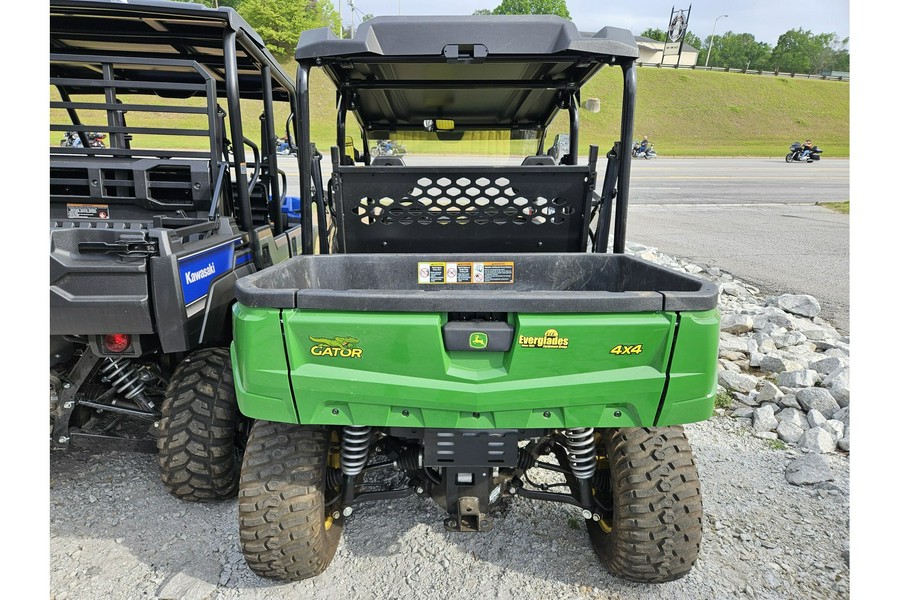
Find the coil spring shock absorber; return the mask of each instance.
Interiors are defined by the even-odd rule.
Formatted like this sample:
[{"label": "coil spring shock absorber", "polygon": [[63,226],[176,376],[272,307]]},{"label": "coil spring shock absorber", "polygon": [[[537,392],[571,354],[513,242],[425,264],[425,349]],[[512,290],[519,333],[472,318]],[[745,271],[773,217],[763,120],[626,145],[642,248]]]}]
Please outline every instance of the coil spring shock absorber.
[{"label": "coil spring shock absorber", "polygon": [[566,430],[565,434],[568,459],[572,473],[578,482],[580,502],[583,509],[585,518],[591,518],[593,512],[592,505],[591,481],[596,471],[596,447],[593,428],[575,428]]},{"label": "coil spring shock absorber", "polygon": [[567,449],[569,454],[569,460],[572,473],[578,479],[592,479],[596,469],[596,451],[593,428],[578,428],[566,430]]},{"label": "coil spring shock absorber", "polygon": [[349,426],[344,427],[341,447],[341,470],[345,476],[355,476],[361,473],[367,461],[371,437],[371,428],[367,426]]},{"label": "coil spring shock absorber", "polygon": [[155,405],[143,392],[147,385],[141,378],[138,369],[132,365],[129,359],[122,357],[106,357],[106,363],[100,369],[100,373],[118,393],[126,398],[135,402],[143,410],[150,412],[155,412]]},{"label": "coil spring shock absorber", "polygon": [[343,493],[344,515],[348,517],[352,510],[351,504],[354,496],[354,480],[363,470],[366,464],[371,443],[371,428],[367,426],[348,426],[343,429],[341,444],[341,470],[344,477],[344,488]]}]

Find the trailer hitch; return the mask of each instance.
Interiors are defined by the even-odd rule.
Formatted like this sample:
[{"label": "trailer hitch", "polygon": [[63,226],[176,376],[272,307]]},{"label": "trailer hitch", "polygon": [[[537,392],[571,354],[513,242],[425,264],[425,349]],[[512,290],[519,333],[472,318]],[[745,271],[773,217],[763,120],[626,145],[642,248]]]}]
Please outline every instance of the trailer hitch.
[{"label": "trailer hitch", "polygon": [[445,529],[449,531],[468,532],[481,532],[490,531],[493,527],[493,522],[480,509],[479,499],[477,497],[465,496],[458,499],[455,514],[450,518],[445,519],[444,523]]}]

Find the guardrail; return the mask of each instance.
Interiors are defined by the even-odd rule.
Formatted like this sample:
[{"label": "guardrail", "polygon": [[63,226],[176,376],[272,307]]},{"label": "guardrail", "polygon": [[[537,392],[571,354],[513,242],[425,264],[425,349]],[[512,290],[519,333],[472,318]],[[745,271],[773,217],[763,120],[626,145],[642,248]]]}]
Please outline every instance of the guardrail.
[{"label": "guardrail", "polygon": [[723,72],[742,73],[747,74],[764,76],[785,77],[822,80],[850,82],[850,76],[837,76],[788,72],[783,72],[778,70],[772,71],[767,71],[754,69],[721,67],[708,67],[696,65],[680,65],[643,62],[637,62],[638,67],[646,67],[699,70]]}]

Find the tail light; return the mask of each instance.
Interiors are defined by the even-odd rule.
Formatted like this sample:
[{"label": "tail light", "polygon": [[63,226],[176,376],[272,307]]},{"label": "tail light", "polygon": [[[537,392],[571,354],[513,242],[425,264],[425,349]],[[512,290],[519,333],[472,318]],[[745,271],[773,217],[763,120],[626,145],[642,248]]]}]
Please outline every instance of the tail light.
[{"label": "tail light", "polygon": [[121,353],[128,349],[131,345],[131,338],[130,334],[116,333],[114,334],[106,334],[103,338],[104,347],[108,352],[115,353]]}]

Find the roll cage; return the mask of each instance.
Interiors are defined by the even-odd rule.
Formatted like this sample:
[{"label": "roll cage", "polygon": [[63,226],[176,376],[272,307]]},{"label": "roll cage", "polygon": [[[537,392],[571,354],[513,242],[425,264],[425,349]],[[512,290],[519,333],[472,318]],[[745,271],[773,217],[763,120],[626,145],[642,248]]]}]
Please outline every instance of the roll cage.
[{"label": "roll cage", "polygon": [[[368,136],[377,131],[421,130],[425,119],[451,121],[455,132],[477,129],[536,130],[540,133],[539,153],[544,153],[544,137],[548,126],[560,110],[568,111],[570,150],[557,166],[532,167],[561,170],[578,165],[579,108],[581,87],[604,66],[618,66],[624,71],[620,139],[609,153],[602,192],[597,196],[592,182],[584,216],[586,228],[599,211],[600,220],[589,236],[594,251],[607,251],[613,198],[616,202],[613,252],[624,252],[631,154],[622,145],[632,138],[636,87],[635,62],[639,52],[630,31],[608,27],[591,36],[582,35],[571,22],[556,16],[461,16],[457,17],[377,17],[362,24],[352,39],[338,39],[327,27],[302,33],[296,50],[298,109],[296,113],[299,144],[300,187],[304,190],[314,187],[316,154],[310,145],[309,81],[312,68],[322,68],[337,89],[337,141],[332,153],[335,172],[349,174],[356,158],[345,153],[348,114],[353,116],[360,128],[364,150],[360,160],[370,169],[375,169],[368,151]],[[326,195],[339,227],[347,211],[367,211],[366,204],[348,203],[339,189],[335,200],[320,189],[315,198],[304,194],[302,211],[309,215],[315,201],[318,214],[324,214]],[[420,246],[406,244],[401,248],[386,238],[380,241],[383,251],[420,251]],[[304,253],[312,253],[312,222],[303,220]],[[323,253],[330,247],[320,219],[319,240]],[[394,210],[409,198],[396,188]],[[443,213],[451,227],[469,222]],[[351,251],[349,241],[335,243],[336,251]],[[380,240],[375,239],[358,251],[374,251]],[[511,244],[506,251],[525,251],[522,244]],[[596,149],[587,162],[596,164]],[[580,235],[575,227],[571,235]]]},{"label": "roll cage", "polygon": [[[223,208],[222,215],[235,216],[242,231],[252,232],[254,223],[250,196],[267,194],[268,215],[277,235],[285,229],[280,210],[286,179],[277,167],[274,101],[288,102],[293,113],[295,104],[294,84],[254,31],[232,8],[213,9],[197,4],[152,0],[125,3],[108,0],[52,0],[50,7],[50,82],[58,91],[60,100],[51,100],[50,108],[65,111],[71,123],[50,122],[50,132],[76,131],[82,147],[51,147],[51,205],[56,191],[63,196],[82,185],[80,179],[71,175],[97,166],[96,156],[119,167],[159,169],[157,162],[209,160],[209,182],[195,179],[159,182],[156,189],[184,187],[180,198],[212,194],[212,207],[203,206],[211,219]],[[137,136],[209,137],[209,145],[205,151],[134,147],[132,141]],[[202,125],[133,127],[126,124],[126,114],[140,114],[154,111],[168,116],[193,115],[202,119]],[[241,99],[262,100],[259,146],[243,134]],[[153,181],[153,175],[138,173],[123,180],[122,169],[113,169],[101,190],[132,191],[143,180]],[[87,132],[107,134],[109,148],[90,147]],[[195,201],[174,205],[174,212],[200,207]],[[220,193],[235,205],[229,208],[218,205]],[[234,191],[225,181],[225,171],[233,171]],[[248,162],[246,147],[252,150],[253,160]],[[225,138],[226,119],[232,140]],[[143,100],[149,96],[161,98],[160,102]],[[266,191],[254,190],[260,183]],[[184,102],[193,98],[204,102]]]}]

